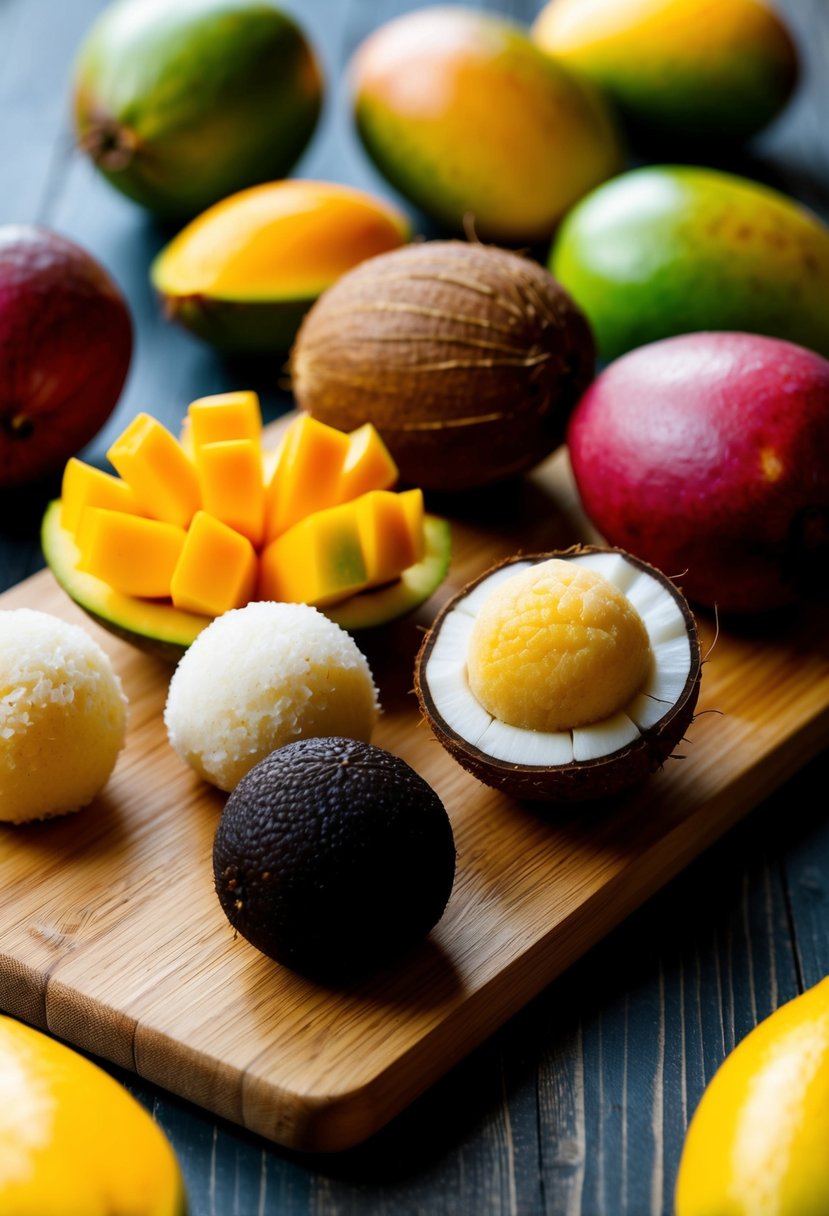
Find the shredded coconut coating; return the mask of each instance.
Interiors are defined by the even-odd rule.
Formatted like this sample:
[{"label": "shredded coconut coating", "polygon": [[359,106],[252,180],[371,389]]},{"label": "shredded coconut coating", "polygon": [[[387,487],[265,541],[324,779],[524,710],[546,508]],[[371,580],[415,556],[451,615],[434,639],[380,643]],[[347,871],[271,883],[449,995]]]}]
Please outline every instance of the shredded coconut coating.
[{"label": "shredded coconut coating", "polygon": [[469,685],[476,698],[494,717],[513,726],[548,732],[563,731],[603,721],[626,706],[645,683],[652,661],[648,633],[638,612],[618,588],[602,575],[567,560],[550,559],[498,584],[480,609],[471,634],[467,659]]},{"label": "shredded coconut coating", "polygon": [[230,792],[250,769],[272,751],[299,738],[315,736],[344,736],[368,742],[377,720],[379,701],[368,663],[349,634],[316,609],[303,604],[257,601],[218,616],[192,643],[177,666],[170,684],[164,717],[170,743],[179,756],[207,781]]},{"label": "shredded coconut coating", "polygon": [[0,612],[0,821],[21,822],[62,814],[86,806],[106,784],[125,738],[127,700],[107,655],[85,630],[46,613],[24,608]]}]

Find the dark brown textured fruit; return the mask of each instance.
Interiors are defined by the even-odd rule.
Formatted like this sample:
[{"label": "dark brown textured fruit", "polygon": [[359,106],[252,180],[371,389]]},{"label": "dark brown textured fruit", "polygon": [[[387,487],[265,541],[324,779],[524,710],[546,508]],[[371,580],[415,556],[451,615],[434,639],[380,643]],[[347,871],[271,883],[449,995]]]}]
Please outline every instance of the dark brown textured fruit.
[{"label": "dark brown textured fruit", "polygon": [[0,227],[0,487],[18,486],[57,471],[96,435],[116,405],[128,370],[132,347],[132,324],[126,301],[108,273],[82,247],[47,229],[21,225]]},{"label": "dark brown textured fruit", "polygon": [[425,780],[401,759],[378,747],[346,738],[306,738],[278,749],[252,769],[228,798],[215,836],[213,859],[217,896],[231,924],[260,951],[297,971],[326,982],[346,982],[388,962],[424,936],[442,916],[454,881],[455,849],[451,825],[441,801]]},{"label": "dark brown textured fruit", "polygon": [[[515,798],[556,803],[583,802],[613,796],[644,781],[672,755],[693,719],[699,694],[701,667],[699,640],[695,620],[683,595],[664,574],[622,550],[580,545],[568,551],[512,557],[487,571],[463,589],[445,605],[424,639],[415,663],[415,688],[422,712],[439,742],[461,766],[485,783]],[[578,562],[613,582],[642,616],[651,646],[651,670],[639,693],[618,713],[585,729],[546,733],[535,730],[518,730],[492,718],[470,691],[466,663],[471,628],[488,592],[512,574],[552,559]],[[509,625],[515,633],[524,627],[516,616]],[[552,634],[556,646],[564,628],[558,624]],[[575,648],[572,635],[563,648]],[[596,624],[585,621],[587,633]],[[569,746],[569,758],[561,755]]]},{"label": "dark brown textured fruit", "polygon": [[395,458],[403,480],[433,490],[459,490],[488,484],[531,468],[560,444],[572,408],[594,375],[594,342],[587,320],[547,270],[530,259],[496,247],[460,241],[428,241],[372,258],[350,271],[322,295],[304,319],[291,354],[291,376],[297,404],[328,425],[349,431],[369,420],[377,427]]}]

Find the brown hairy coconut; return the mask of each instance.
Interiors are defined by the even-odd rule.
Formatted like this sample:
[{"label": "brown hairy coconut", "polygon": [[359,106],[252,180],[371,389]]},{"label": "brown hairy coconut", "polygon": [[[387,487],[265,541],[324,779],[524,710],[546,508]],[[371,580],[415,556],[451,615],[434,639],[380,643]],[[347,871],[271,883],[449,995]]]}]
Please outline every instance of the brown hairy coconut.
[{"label": "brown hairy coconut", "polygon": [[[580,546],[561,552],[514,556],[486,571],[447,602],[424,639],[415,663],[415,689],[422,712],[434,734],[454,759],[481,781],[516,798],[563,803],[581,802],[615,795],[642,782],[673,753],[693,719],[699,693],[702,661],[696,624],[685,597],[664,574],[622,550]],[[524,715],[542,709],[549,722],[530,727],[516,717],[511,722],[492,713],[491,689],[480,695],[480,631],[489,635],[484,647],[502,691],[507,652],[514,643],[518,662],[506,685],[515,709]],[[502,609],[503,633],[494,648],[492,622]],[[639,666],[630,657],[639,630],[644,648]],[[618,662],[632,674],[632,684],[617,679]],[[554,608],[537,610],[542,596]]]},{"label": "brown hairy coconut", "polygon": [[382,435],[398,465],[402,480],[432,490],[458,490],[485,485],[531,468],[561,443],[570,412],[595,373],[594,339],[586,318],[547,270],[530,259],[496,247],[458,241],[427,241],[373,257],[346,273],[316,301],[304,319],[291,352],[290,371],[296,402],[313,417],[347,432],[370,420]]}]

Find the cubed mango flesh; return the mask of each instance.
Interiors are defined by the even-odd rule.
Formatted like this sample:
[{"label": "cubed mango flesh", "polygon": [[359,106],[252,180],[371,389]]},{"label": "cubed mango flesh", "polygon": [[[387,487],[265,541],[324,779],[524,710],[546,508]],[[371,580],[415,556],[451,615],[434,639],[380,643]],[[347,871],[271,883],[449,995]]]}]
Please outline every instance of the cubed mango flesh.
[{"label": "cubed mango flesh", "polygon": [[257,557],[251,541],[205,511],[197,511],[193,518],[171,578],[170,591],[174,607],[213,617],[231,609],[244,606],[253,597],[257,575]]},{"label": "cubed mango flesh", "polygon": [[162,598],[170,595],[172,577],[185,542],[186,530],[174,524],[100,507],[87,507],[82,512],[76,537],[80,555],[77,568],[93,575],[124,594],[148,598]]},{"label": "cubed mango flesh", "polygon": [[345,598],[368,585],[356,514],[352,504],[348,503],[309,515],[273,541],[261,554],[258,593],[260,598],[325,606]]},{"label": "cubed mango flesh", "polygon": [[423,555],[423,500],[420,490],[406,491],[406,497],[386,491],[372,491],[353,501],[313,513],[271,542],[261,556],[258,593],[261,598],[307,603],[320,607],[335,603],[359,591],[393,580]]},{"label": "cubed mango flesh", "polygon": [[398,469],[378,431],[370,421],[349,434],[348,451],[341,471],[337,493],[337,502],[350,501],[371,490],[387,490],[398,480]]},{"label": "cubed mango flesh", "polygon": [[200,505],[200,496],[196,468],[174,436],[156,419],[145,413],[139,413],[108,450],[107,456],[123,480],[130,485],[146,513],[153,518],[186,528]]},{"label": "cubed mango flesh", "polygon": [[347,435],[302,413],[289,424],[277,452],[264,452],[258,396],[249,391],[196,399],[188,408],[185,431],[192,458],[166,428],[148,414],[138,414],[107,452],[121,479],[71,459],[65,469],[62,511],[64,526],[74,533],[81,555],[79,567],[123,593],[146,598],[171,598],[176,608],[213,617],[258,597],[327,606],[394,579],[424,556],[424,515],[422,491],[390,492],[399,472],[383,441],[371,422]]},{"label": "cubed mango flesh", "polygon": [[256,546],[260,544],[263,536],[265,501],[265,491],[263,482],[261,449],[258,442],[249,438],[239,438],[195,445],[195,456],[202,507],[208,513],[243,535]]},{"label": "cubed mango flesh", "polygon": [[312,513],[336,504],[339,478],[348,452],[349,440],[347,434],[314,419],[309,414],[300,414],[287,428],[279,452],[277,465],[266,492],[265,540],[275,538]]},{"label": "cubed mango flesh", "polygon": [[257,444],[261,443],[262,421],[259,397],[254,391],[238,391],[202,397],[192,401],[188,407],[189,430],[194,448],[205,444],[237,439],[248,439]]},{"label": "cubed mango flesh", "polygon": [[391,581],[422,557],[423,537],[423,503],[422,492],[418,490],[405,492],[411,497],[409,506],[403,500],[405,495],[383,490],[366,493],[354,502],[368,585],[376,585]]},{"label": "cubed mango flesh", "polygon": [[129,514],[143,514],[142,510],[134,491],[126,482],[72,456],[67,462],[63,473],[61,496],[61,520],[63,528],[75,535],[84,508],[90,506],[107,508]]}]

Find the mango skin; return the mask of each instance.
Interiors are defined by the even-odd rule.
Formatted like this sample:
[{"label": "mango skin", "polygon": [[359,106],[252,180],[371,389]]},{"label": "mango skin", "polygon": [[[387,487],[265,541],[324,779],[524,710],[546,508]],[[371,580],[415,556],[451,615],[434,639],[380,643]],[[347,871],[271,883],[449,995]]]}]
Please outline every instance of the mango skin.
[{"label": "mango skin", "polygon": [[412,234],[405,214],[381,198],[338,183],[290,179],[257,185],[222,199],[185,226],[155,258],[150,269],[150,279],[163,304],[165,315],[218,349],[228,353],[287,353],[306,312],[321,293],[357,262],[407,243]]},{"label": "mango skin", "polygon": [[549,268],[587,315],[595,334],[601,360],[608,361],[635,347],[680,333],[707,330],[739,330],[779,337],[829,355],[829,228],[817,217],[783,194],[744,178],[704,168],[662,165],[633,170],[598,188],[571,210],[559,229],[549,255]]},{"label": "mango skin", "polygon": [[186,1216],[187,1198],[178,1162],[162,1130],[138,1102],[108,1073],[69,1047],[12,1018],[0,1015],[0,1209],[7,1216]]},{"label": "mango skin", "polygon": [[532,35],[538,46],[567,66],[580,71],[604,91],[631,127],[653,133],[671,133],[687,139],[744,140],[771,122],[788,102],[797,82],[799,53],[781,17],[756,0],[610,0],[550,0],[533,23]]},{"label": "mango skin", "polygon": [[304,150],[317,124],[324,84],[314,52],[300,26],[268,0],[119,0],[103,11],[83,42],[73,69],[74,124],[78,142],[109,182],[135,201],[163,217],[188,219],[219,199],[252,184],[287,175]]},{"label": "mango skin", "polygon": [[567,435],[570,460],[584,511],[609,544],[629,551],[677,579],[689,600],[724,613],[755,614],[792,605],[829,585],[829,361],[807,349],[772,338],[742,333],[698,333],[682,335],[636,349],[608,366],[587,389],[570,418]]},{"label": "mango skin", "polygon": [[364,146],[381,172],[402,194],[449,232],[459,232],[469,220],[478,236],[510,243],[547,239],[563,213],[581,196],[622,167],[623,153],[618,133],[605,103],[595,89],[542,54],[522,29],[502,19],[456,7],[431,7],[402,16],[381,26],[360,45],[351,66],[355,122]]},{"label": "mango skin", "polygon": [[690,1124],[682,1154],[675,1194],[675,1216],[824,1216],[829,1207],[829,977],[783,1005],[758,1024],[725,1059],[707,1087]]}]

